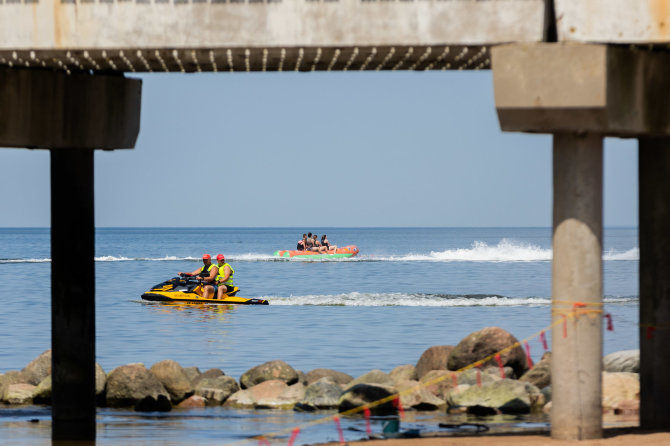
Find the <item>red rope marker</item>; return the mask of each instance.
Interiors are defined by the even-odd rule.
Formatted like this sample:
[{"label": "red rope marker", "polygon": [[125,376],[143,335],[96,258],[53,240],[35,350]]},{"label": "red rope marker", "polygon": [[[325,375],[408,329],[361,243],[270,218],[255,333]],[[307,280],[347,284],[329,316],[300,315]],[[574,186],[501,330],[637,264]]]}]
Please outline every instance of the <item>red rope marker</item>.
[{"label": "red rope marker", "polygon": [[501,376],[504,380],[505,378],[504,366],[500,355],[499,353],[495,355],[495,359],[498,364],[500,371]]},{"label": "red rope marker", "polygon": [[454,387],[457,387],[459,385],[458,382],[458,375],[455,373],[453,373],[452,376],[452,382]]},{"label": "red rope marker", "polygon": [[529,369],[533,367],[533,363],[531,355],[529,343],[527,341],[523,341],[524,346],[526,354],[527,361]]},{"label": "red rope marker", "polygon": [[405,414],[404,409],[401,402],[399,397],[396,397],[393,401],[393,406],[397,408],[401,419],[403,419],[405,418]]},{"label": "red rope marker", "polygon": [[561,315],[563,319],[563,338],[567,338],[567,315],[563,314],[561,314]]},{"label": "red rope marker", "polygon": [[339,439],[341,445],[344,445],[345,443],[343,432],[341,427],[340,420],[338,416],[334,416],[333,419],[336,425],[338,431]]},{"label": "red rope marker", "polygon": [[653,334],[655,330],[655,327],[651,326],[648,326],[646,332],[646,338],[649,340],[653,338]]},{"label": "red rope marker", "polygon": [[300,431],[300,429],[301,428],[297,427],[292,430],[292,434],[288,442],[288,446],[292,446]]},{"label": "red rope marker", "polygon": [[367,407],[364,408],[364,413],[366,421],[366,434],[367,432],[368,436],[371,436],[372,434],[370,423],[370,417],[371,413],[369,408]]},{"label": "red rope marker", "polygon": [[480,371],[481,364],[480,364],[476,366],[477,368],[476,378],[477,382],[477,386],[480,387],[482,386],[481,369]]},{"label": "red rope marker", "polygon": [[546,337],[545,332],[543,329],[540,333],[539,338],[542,343],[544,351],[546,352],[548,349]]},{"label": "red rope marker", "polygon": [[607,320],[607,330],[610,331],[614,331],[612,320],[612,316],[610,313],[606,313],[604,316]]},{"label": "red rope marker", "polygon": [[270,446],[272,444],[264,437],[260,437],[259,440],[258,444],[259,446],[264,445]]}]

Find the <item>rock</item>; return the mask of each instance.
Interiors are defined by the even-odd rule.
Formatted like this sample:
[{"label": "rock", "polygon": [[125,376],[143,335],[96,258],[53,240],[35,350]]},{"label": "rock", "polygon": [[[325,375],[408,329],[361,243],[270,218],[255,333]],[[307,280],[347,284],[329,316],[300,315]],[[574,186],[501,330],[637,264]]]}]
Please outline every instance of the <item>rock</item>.
[{"label": "rock", "polygon": [[552,386],[550,385],[547,386],[541,389],[541,393],[545,396],[545,401],[550,402],[552,399]]},{"label": "rock", "polygon": [[339,399],[342,391],[339,385],[333,381],[332,377],[325,376],[306,387],[304,397],[300,402],[296,404],[296,408],[306,411],[310,411],[322,409],[329,409],[336,408],[339,403]]},{"label": "rock", "polygon": [[221,369],[217,368],[211,368],[195,377],[191,381],[194,387],[198,387],[197,386],[200,380],[205,379],[209,379],[216,378],[220,376],[224,376],[225,374]]},{"label": "rock", "polygon": [[401,393],[400,400],[403,408],[424,411],[441,410],[445,409],[447,405],[445,400],[439,398],[424,387],[420,387],[420,382],[415,380],[407,380],[397,382],[396,387],[397,391]]},{"label": "rock", "polygon": [[23,383],[24,378],[21,372],[17,371],[8,371],[8,372],[0,376],[0,402],[7,401],[5,396],[8,386],[12,384],[19,383]]},{"label": "rock", "polygon": [[197,395],[193,395],[180,402],[176,407],[184,409],[197,408],[204,408],[206,404],[206,401],[204,397]]},{"label": "rock", "polygon": [[347,384],[346,389],[350,389],[350,388],[359,384],[377,384],[392,387],[394,384],[392,379],[390,375],[378,369],[375,369],[358,377]]},{"label": "rock", "polygon": [[416,365],[416,379],[420,379],[427,373],[433,370],[447,370],[447,363],[449,355],[454,348],[454,346],[442,345],[440,346],[433,346],[424,351]]},{"label": "rock", "polygon": [[[463,384],[474,385],[478,385],[477,372],[477,368],[473,368],[457,374],[457,381],[459,385]],[[482,384],[498,381],[502,379],[498,373],[492,374],[488,373],[485,371],[480,371],[479,374],[480,380]]]},{"label": "rock", "polygon": [[602,372],[602,406],[605,411],[613,410],[620,402],[628,400],[639,400],[640,388],[639,375],[633,373],[619,372],[612,373]]},{"label": "rock", "polygon": [[192,384],[195,386],[196,383],[194,381],[202,374],[199,368],[195,366],[191,366],[193,367],[187,367],[183,368],[183,370],[185,374]]},{"label": "rock", "polygon": [[427,391],[443,401],[446,401],[448,395],[454,386],[454,380],[453,376],[459,376],[455,372],[451,372],[446,370],[432,370],[424,375],[419,382],[425,384],[430,382],[434,383],[425,387]]},{"label": "rock", "polygon": [[105,400],[105,392],[107,376],[103,368],[97,363],[95,365],[95,382],[96,400],[98,405],[103,405]]},{"label": "rock", "polygon": [[407,365],[403,365],[395,367],[389,374],[391,378],[394,383],[409,380],[416,380],[415,366],[409,364]]},{"label": "rock", "polygon": [[223,406],[235,408],[271,408],[292,409],[298,401],[304,399],[304,385],[298,383],[292,386],[288,386],[283,380],[276,379],[272,380],[268,380],[247,389],[240,390],[229,397]]},{"label": "rock", "polygon": [[[487,327],[465,337],[450,353],[447,363],[448,370],[458,370],[498,352],[518,342],[516,338],[506,331],[497,327]],[[518,346],[501,354],[501,359],[504,366],[509,366],[514,370],[515,376],[521,376],[527,371],[528,367],[525,353],[521,347]],[[498,365],[493,357],[482,366],[486,367],[490,365],[497,367]]]},{"label": "rock", "polygon": [[506,379],[502,379],[484,384],[482,386],[472,385],[465,389],[460,386],[449,394],[448,400],[449,406],[480,406],[495,409],[503,413],[517,414],[524,413],[528,413],[532,410],[538,409],[544,405],[544,399],[538,388],[529,383]]},{"label": "rock", "polygon": [[328,377],[332,378],[333,382],[339,385],[345,385],[352,381],[353,377],[345,373],[334,370],[324,368],[320,368],[309,371],[305,376],[306,385],[309,386],[324,377]]},{"label": "rock", "polygon": [[624,372],[639,373],[640,369],[640,354],[639,350],[627,350],[625,351],[618,351],[605,356],[603,360],[603,370],[606,372]]},{"label": "rock", "polygon": [[52,360],[51,349],[49,349],[30,362],[21,372],[24,378],[24,382],[37,386],[41,382],[49,375],[51,374],[51,362]]},{"label": "rock", "polygon": [[141,364],[131,364],[118,367],[111,371],[107,378],[106,405],[112,407],[124,407],[135,406],[136,410],[145,411],[151,411],[156,410],[163,411],[170,410],[171,405],[168,393],[157,377],[148,370]]},{"label": "rock", "polygon": [[[379,384],[368,384],[360,383],[347,388],[342,394],[338,402],[338,411],[343,412],[376,401],[380,400],[396,393],[395,387]],[[384,414],[397,413],[397,410],[391,400],[386,403],[370,408],[371,413],[378,414]]]},{"label": "rock", "polygon": [[500,377],[502,379],[518,379],[514,371],[511,367],[507,366],[503,366],[503,373],[502,375],[499,366],[488,366],[484,368],[483,367],[482,372],[492,375]]},{"label": "rock", "polygon": [[178,403],[192,395],[194,392],[194,387],[188,377],[184,372],[180,364],[172,360],[164,360],[153,365],[150,370],[158,379],[170,395],[171,402]]},{"label": "rock", "polygon": [[551,352],[546,352],[542,359],[523,375],[518,380],[528,382],[541,389],[542,389],[551,384]]},{"label": "rock", "polygon": [[640,400],[622,400],[613,405],[613,410],[614,414],[619,415],[639,415],[640,407]]},{"label": "rock", "polygon": [[203,379],[199,381],[194,394],[204,397],[206,399],[207,405],[222,405],[231,395],[240,390],[240,388],[236,380],[229,376],[221,375],[215,378]]},{"label": "rock", "polygon": [[5,392],[5,400],[8,404],[15,405],[21,405],[28,404],[32,403],[34,393],[37,388],[36,386],[31,384],[25,383],[17,383],[13,384],[9,384]]},{"label": "rock", "polygon": [[33,403],[38,404],[51,404],[52,388],[52,378],[50,374],[37,386],[33,395]]},{"label": "rock", "polygon": [[264,363],[249,370],[240,377],[240,384],[242,389],[246,389],[254,386],[269,380],[280,380],[284,382],[288,385],[298,382],[298,374],[292,367],[285,362],[280,360],[275,360]]},{"label": "rock", "polygon": [[543,413],[545,414],[549,414],[551,413],[552,403],[550,400],[548,403],[546,403],[542,410]]}]

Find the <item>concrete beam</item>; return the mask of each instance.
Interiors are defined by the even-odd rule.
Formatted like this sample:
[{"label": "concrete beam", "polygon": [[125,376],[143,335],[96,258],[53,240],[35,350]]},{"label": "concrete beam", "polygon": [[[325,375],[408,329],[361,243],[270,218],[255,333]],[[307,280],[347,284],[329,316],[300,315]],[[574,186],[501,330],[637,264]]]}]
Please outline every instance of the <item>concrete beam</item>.
[{"label": "concrete beam", "polygon": [[502,130],[545,133],[566,132],[593,132],[608,136],[633,137],[639,135],[670,135],[670,78],[666,75],[670,62],[670,54],[591,44],[540,44],[505,45],[493,48],[492,55],[495,101]]},{"label": "concrete beam", "polygon": [[140,130],[141,79],[128,79],[118,75],[67,74],[43,69],[0,68],[0,147],[56,148],[109,149],[133,148]]},{"label": "concrete beam", "polygon": [[670,174],[670,138],[640,138],[639,145],[639,233],[640,255],[640,396],[641,403],[640,414],[640,424],[643,428],[668,430],[670,426],[670,380],[667,375],[670,368],[670,329],[670,238]]}]

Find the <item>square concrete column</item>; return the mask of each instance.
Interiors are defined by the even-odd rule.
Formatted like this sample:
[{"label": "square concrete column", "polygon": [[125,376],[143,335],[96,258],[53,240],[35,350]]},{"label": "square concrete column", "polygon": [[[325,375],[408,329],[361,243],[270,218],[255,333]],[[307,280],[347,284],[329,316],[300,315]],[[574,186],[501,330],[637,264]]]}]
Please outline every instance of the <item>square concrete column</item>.
[{"label": "square concrete column", "polygon": [[552,437],[556,439],[589,439],[602,437],[601,379],[602,363],[602,213],[603,159],[602,136],[597,134],[558,133],[554,135],[553,160],[553,182],[554,186],[553,211],[552,313],[552,320],[557,323],[552,331],[552,386],[555,390],[552,399]]},{"label": "square concrete column", "polygon": [[669,430],[670,426],[670,336],[670,137],[663,138],[639,138],[639,232],[640,266],[640,396],[641,402],[640,423],[643,428]]}]

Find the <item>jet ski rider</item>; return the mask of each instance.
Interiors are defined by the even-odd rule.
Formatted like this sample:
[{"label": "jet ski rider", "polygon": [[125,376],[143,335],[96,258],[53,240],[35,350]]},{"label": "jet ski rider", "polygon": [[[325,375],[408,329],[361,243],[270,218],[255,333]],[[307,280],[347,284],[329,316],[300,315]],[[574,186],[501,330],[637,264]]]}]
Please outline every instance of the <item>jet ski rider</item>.
[{"label": "jet ski rider", "polygon": [[218,273],[218,267],[212,264],[210,254],[203,254],[202,259],[204,265],[200,268],[190,273],[178,272],[179,275],[197,276],[203,282],[203,298],[208,299],[213,298],[215,291],[214,283]]},{"label": "jet ski rider", "polygon": [[216,277],[216,285],[218,285],[217,295],[217,299],[223,299],[223,295],[234,289],[233,278],[235,271],[229,264],[225,262],[225,256],[222,254],[218,254],[216,258],[217,260],[219,273]]}]

